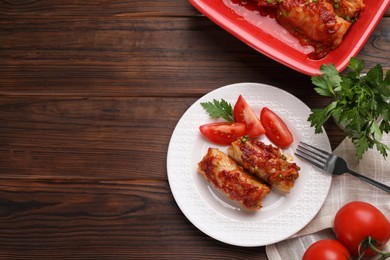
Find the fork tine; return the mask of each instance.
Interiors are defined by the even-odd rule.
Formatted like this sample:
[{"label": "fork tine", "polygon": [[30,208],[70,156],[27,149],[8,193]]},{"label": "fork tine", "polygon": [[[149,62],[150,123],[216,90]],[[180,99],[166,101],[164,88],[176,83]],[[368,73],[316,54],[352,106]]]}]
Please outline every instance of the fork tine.
[{"label": "fork tine", "polygon": [[[331,156],[332,154],[328,152],[313,146],[301,141],[300,140],[300,144],[301,144],[307,147],[310,147],[310,148],[315,150],[325,155],[327,155],[327,157]],[[303,148],[302,145],[301,147]],[[305,149],[308,150],[307,148]]]},{"label": "fork tine", "polygon": [[299,149],[299,148],[295,151],[295,155],[300,158],[321,169],[324,169],[327,161],[321,160],[321,158],[314,156],[313,155]]},{"label": "fork tine", "polygon": [[324,154],[319,153],[315,150],[311,149],[306,148],[308,147],[302,146],[300,143],[298,146],[298,149],[301,149],[302,152],[303,150],[305,154],[309,156],[313,156],[313,155],[315,156],[326,160],[329,156],[325,156]]}]

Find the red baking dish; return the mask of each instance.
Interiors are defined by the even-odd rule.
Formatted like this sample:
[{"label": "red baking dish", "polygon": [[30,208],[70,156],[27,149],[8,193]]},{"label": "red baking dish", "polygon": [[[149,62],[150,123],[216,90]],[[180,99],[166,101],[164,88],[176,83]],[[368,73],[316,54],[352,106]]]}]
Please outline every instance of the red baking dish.
[{"label": "red baking dish", "polygon": [[370,36],[386,11],[390,5],[390,0],[365,0],[365,8],[358,20],[352,25],[339,46],[335,49],[329,52],[324,58],[317,60],[309,59],[307,54],[311,52],[310,46],[305,47],[299,44],[298,40],[290,34],[272,18],[261,14],[258,9],[247,0],[242,4],[243,0],[189,0],[190,3],[202,13],[218,25],[245,43],[261,53],[297,71],[311,76],[320,74],[319,69],[322,64],[328,64],[333,63],[339,72],[347,67],[350,57],[356,56]]}]

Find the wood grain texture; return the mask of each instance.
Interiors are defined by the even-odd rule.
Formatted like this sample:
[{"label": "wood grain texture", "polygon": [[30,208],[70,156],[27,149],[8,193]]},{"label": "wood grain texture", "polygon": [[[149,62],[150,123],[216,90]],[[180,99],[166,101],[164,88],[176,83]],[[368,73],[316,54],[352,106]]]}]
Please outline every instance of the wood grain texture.
[{"label": "wood grain texture", "polygon": [[[51,21],[47,19],[21,20],[15,23],[13,19],[3,24],[0,33],[2,44],[0,48],[0,73],[5,76],[0,78],[0,94],[13,95],[22,95],[137,96],[145,95],[146,89],[149,96],[200,96],[216,88],[227,84],[239,82],[259,82],[277,86],[295,94],[304,88],[309,89],[313,88],[309,77],[298,73],[262,55],[229,34],[204,17],[175,18],[175,23],[166,17],[154,17],[146,20],[141,18],[113,19],[110,23],[76,19]],[[390,19],[383,19],[357,57],[367,59],[367,68],[380,62],[386,70],[390,68],[390,60],[388,47],[390,36]],[[24,40],[28,33],[29,41]],[[300,82],[298,86],[291,82]]]},{"label": "wood grain texture", "polygon": [[[0,121],[4,123],[0,128],[0,170],[2,176],[56,176],[64,178],[81,177],[87,178],[118,179],[139,179],[150,178],[166,180],[166,155],[169,140],[178,119],[195,100],[191,98],[184,99],[166,98],[103,98],[17,97],[0,98]],[[161,107],[166,111],[161,113]]]},{"label": "wood grain texture", "polygon": [[59,1],[45,0],[2,0],[0,3],[0,14],[10,17],[20,17],[20,16],[37,18],[36,17],[52,18],[61,17],[69,18],[68,17],[94,18],[119,17],[128,17],[139,16],[143,17],[156,16],[180,16],[197,15],[196,11],[187,1],[177,0],[148,0],[140,2],[136,0],[122,1],[124,0],[98,0],[83,2],[81,3],[76,0]]},{"label": "wood grain texture", "polygon": [[[330,100],[316,95],[309,77],[296,72],[264,56],[238,40],[203,16],[185,0],[110,1],[38,0],[0,0],[0,259],[266,259],[264,247],[243,248],[224,244],[209,237],[193,226],[181,212],[170,191],[167,174],[166,159],[170,137],[180,117],[197,99],[212,90],[227,84],[242,82],[259,82],[276,86],[290,92],[312,108],[325,106]],[[385,69],[390,69],[390,12],[389,9],[359,55],[370,66],[381,63]],[[333,149],[343,140],[344,134],[332,121],[325,125]]]},{"label": "wood grain texture", "polygon": [[2,179],[0,187],[0,230],[0,257],[32,257],[48,259],[52,258],[59,259],[108,258],[112,259],[125,258],[129,259],[136,258],[178,259],[189,258],[226,259],[246,259],[252,257],[259,259],[264,259],[264,248],[244,248],[229,246],[210,238],[198,230],[184,218],[173,199],[167,182],[148,180],[95,181],[79,179],[69,180],[60,179],[22,180]]}]

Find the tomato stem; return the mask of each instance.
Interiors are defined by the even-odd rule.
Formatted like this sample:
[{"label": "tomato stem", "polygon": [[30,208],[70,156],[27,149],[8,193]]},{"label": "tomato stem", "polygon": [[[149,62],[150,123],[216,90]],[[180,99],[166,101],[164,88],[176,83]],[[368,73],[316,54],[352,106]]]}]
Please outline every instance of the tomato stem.
[{"label": "tomato stem", "polygon": [[[368,247],[375,252],[380,255],[381,255],[379,259],[378,257],[378,260],[382,260],[386,259],[390,257],[390,252],[382,251],[377,248],[375,244],[377,241],[370,236],[365,239],[359,244],[359,250],[358,248],[359,255],[358,260],[364,259],[363,258],[365,253],[368,248]],[[363,247],[363,252],[360,252],[361,247]]]}]

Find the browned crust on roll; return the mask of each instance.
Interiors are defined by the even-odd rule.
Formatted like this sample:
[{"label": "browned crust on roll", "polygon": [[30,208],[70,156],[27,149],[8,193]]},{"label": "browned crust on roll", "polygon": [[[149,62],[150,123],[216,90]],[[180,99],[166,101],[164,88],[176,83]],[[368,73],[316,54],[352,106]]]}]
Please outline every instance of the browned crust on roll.
[{"label": "browned crust on roll", "polygon": [[243,204],[247,209],[260,209],[262,206],[262,200],[269,194],[270,190],[267,185],[263,184],[247,173],[233,160],[227,156],[227,155],[216,148],[209,148],[207,153],[198,164],[198,171],[207,181],[211,183],[217,188],[226,194],[230,198]]},{"label": "browned crust on roll", "polygon": [[260,141],[251,139],[245,140],[239,138],[238,140],[234,141],[228,149],[229,156],[232,158],[246,170],[259,178],[270,186],[284,192],[289,192],[294,185],[295,181],[299,176],[298,170],[301,169],[294,163],[289,163],[280,151],[280,149],[271,145],[267,145]]}]

